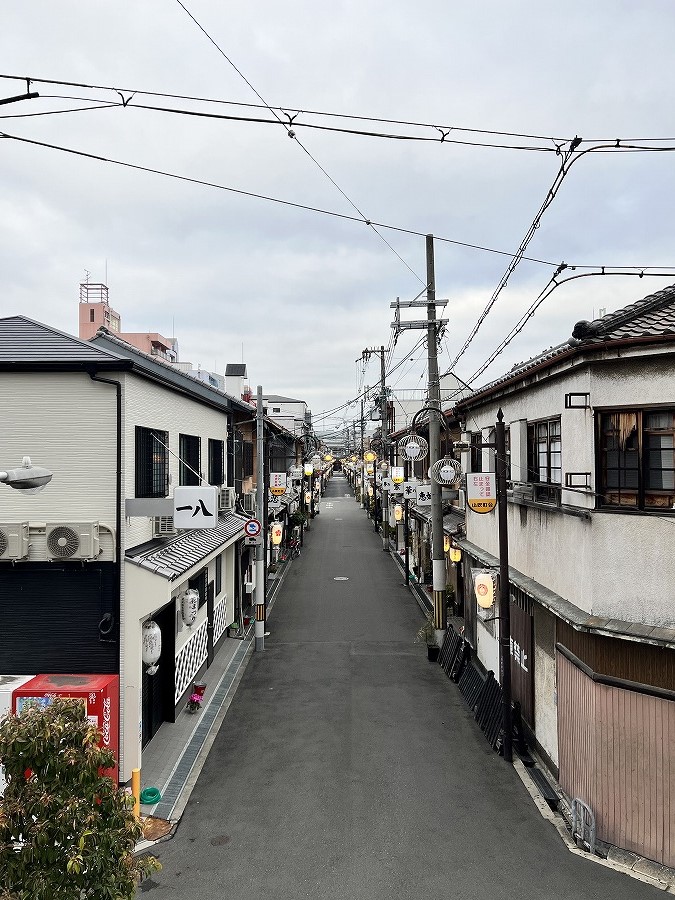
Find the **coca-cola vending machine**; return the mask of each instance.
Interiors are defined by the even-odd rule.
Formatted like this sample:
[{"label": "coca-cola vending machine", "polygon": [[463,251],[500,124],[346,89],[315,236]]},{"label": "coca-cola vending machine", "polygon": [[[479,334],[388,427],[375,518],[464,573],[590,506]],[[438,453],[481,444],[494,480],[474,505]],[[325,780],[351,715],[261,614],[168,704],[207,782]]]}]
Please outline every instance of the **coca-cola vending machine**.
[{"label": "coca-cola vending machine", "polygon": [[104,772],[117,784],[119,776],[119,676],[99,674],[42,674],[34,677],[13,691],[12,698],[12,711],[18,714],[29,700],[47,706],[55,696],[81,699],[84,703],[87,717],[101,732],[100,746],[113,750],[116,760],[115,767]]}]

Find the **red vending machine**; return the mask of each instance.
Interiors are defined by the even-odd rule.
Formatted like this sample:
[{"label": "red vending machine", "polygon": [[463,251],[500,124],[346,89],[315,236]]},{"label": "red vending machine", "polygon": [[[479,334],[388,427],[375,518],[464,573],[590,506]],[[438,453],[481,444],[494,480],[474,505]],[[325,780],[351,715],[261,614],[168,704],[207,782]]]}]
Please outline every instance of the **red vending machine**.
[{"label": "red vending machine", "polygon": [[26,702],[33,701],[47,706],[55,696],[82,699],[84,703],[87,717],[101,732],[100,746],[113,750],[116,760],[115,768],[105,771],[117,785],[119,774],[119,675],[57,674],[44,674],[35,676],[12,692],[12,711],[19,714]]}]

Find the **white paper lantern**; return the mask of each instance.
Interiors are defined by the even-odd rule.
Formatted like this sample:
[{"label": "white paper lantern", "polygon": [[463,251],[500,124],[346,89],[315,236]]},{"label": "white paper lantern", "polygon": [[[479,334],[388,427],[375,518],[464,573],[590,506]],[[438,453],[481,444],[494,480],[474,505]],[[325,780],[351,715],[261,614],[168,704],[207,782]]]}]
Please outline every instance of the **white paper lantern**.
[{"label": "white paper lantern", "polygon": [[181,615],[184,623],[190,628],[196,620],[197,616],[199,601],[199,592],[193,589],[189,589],[182,595],[181,602]]},{"label": "white paper lantern", "polygon": [[146,671],[149,675],[155,674],[159,668],[157,664],[161,655],[161,630],[157,623],[152,620],[147,620],[142,627],[142,662],[149,667]]}]

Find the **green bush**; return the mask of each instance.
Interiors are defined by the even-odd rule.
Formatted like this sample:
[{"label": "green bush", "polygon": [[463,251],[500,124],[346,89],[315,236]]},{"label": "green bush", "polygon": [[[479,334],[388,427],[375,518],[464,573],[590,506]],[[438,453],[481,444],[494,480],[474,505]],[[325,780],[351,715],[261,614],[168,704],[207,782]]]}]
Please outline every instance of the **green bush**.
[{"label": "green bush", "polygon": [[0,871],[2,875],[1,900],[131,900],[140,879],[161,867],[155,859],[138,860],[132,853],[143,832],[133,813],[133,798],[100,773],[114,765],[114,753],[98,746],[99,732],[86,718],[84,704],[78,700],[56,697],[49,706],[27,705],[19,715],[8,715],[0,723],[0,760],[4,766],[7,783],[0,805]]}]

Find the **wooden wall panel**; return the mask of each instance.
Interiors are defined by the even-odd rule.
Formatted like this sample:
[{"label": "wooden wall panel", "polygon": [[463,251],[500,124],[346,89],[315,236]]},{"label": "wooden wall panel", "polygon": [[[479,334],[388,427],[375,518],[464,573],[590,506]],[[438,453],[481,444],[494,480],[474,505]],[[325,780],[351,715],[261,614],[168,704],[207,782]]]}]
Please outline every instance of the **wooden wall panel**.
[{"label": "wooden wall panel", "polygon": [[589,805],[595,813],[598,838],[666,865],[675,866],[675,829],[672,820],[675,809],[670,797],[675,786],[675,702],[645,694],[595,682],[562,654],[557,651],[559,762],[561,787],[570,798],[578,797]]}]

